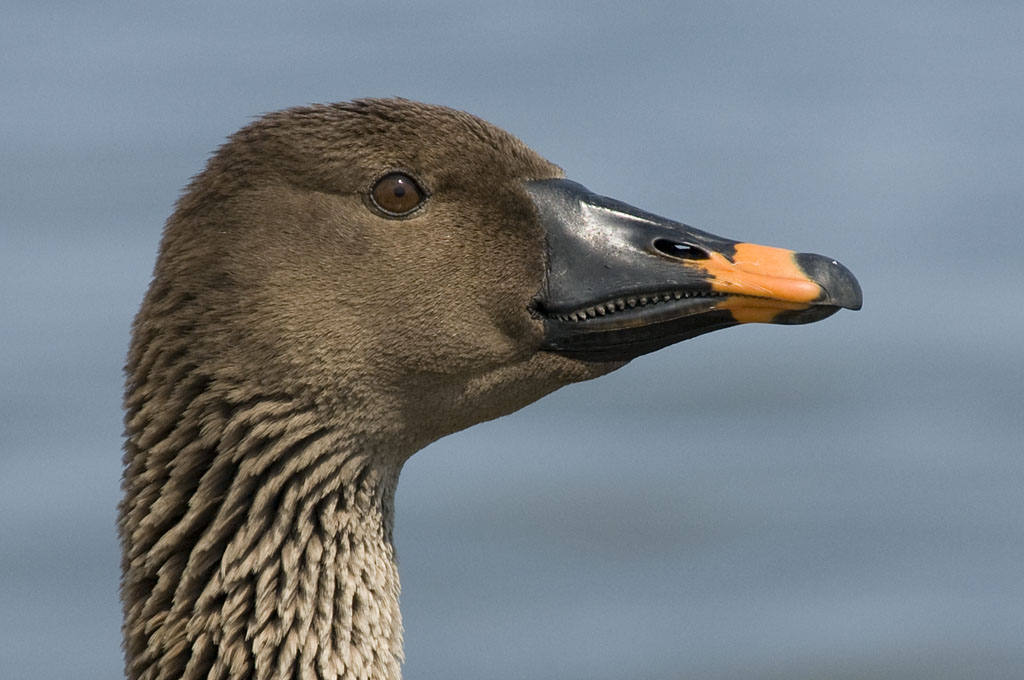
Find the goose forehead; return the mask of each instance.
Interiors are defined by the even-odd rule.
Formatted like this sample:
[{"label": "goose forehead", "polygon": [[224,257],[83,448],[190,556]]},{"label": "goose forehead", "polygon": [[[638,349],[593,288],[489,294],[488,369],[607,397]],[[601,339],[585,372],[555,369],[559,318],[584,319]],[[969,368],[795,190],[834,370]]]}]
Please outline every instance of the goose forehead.
[{"label": "goose forehead", "polygon": [[290,165],[299,160],[314,161],[318,166],[343,165],[370,175],[391,167],[400,166],[426,174],[433,172],[465,173],[471,176],[494,174],[527,178],[553,177],[561,174],[561,170],[543,158],[510,133],[468,113],[449,108],[398,100],[361,100],[356,102],[294,108],[270,114],[254,122],[234,135],[226,147],[243,146],[265,154],[267,159]]}]

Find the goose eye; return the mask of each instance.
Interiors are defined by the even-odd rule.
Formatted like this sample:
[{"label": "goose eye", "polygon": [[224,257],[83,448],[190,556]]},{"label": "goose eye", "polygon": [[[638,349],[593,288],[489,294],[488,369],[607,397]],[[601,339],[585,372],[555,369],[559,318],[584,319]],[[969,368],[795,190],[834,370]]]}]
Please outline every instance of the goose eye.
[{"label": "goose eye", "polygon": [[421,206],[425,199],[425,193],[413,178],[403,173],[396,172],[385,175],[376,182],[371,191],[371,196],[375,205],[387,214],[394,216],[404,216]]}]

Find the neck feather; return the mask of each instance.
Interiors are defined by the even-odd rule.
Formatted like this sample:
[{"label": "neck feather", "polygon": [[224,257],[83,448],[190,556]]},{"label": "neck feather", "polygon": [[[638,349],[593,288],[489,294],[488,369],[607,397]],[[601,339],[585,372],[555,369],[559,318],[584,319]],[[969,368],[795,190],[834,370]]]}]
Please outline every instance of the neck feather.
[{"label": "neck feather", "polygon": [[254,397],[239,388],[226,387],[195,370],[183,370],[172,380],[129,382],[124,492],[118,516],[123,548],[122,592],[127,676],[131,678],[339,678],[393,680],[400,676],[402,643],[398,577],[392,544],[394,494],[401,464],[375,450],[383,441],[345,428],[327,427],[315,408],[278,395]]}]

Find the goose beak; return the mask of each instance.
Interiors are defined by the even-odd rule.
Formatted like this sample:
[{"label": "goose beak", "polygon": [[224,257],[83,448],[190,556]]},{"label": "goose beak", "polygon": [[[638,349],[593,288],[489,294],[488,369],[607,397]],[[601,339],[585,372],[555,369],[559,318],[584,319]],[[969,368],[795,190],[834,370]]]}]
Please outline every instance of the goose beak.
[{"label": "goose beak", "polygon": [[547,238],[547,267],[545,281],[533,308],[546,327],[542,349],[589,361],[625,361],[701,334],[743,323],[802,324],[822,320],[842,308],[857,310],[862,306],[862,292],[856,279],[846,267],[829,257],[728,240],[591,192],[581,185],[565,179],[530,181],[525,186],[536,207]]}]

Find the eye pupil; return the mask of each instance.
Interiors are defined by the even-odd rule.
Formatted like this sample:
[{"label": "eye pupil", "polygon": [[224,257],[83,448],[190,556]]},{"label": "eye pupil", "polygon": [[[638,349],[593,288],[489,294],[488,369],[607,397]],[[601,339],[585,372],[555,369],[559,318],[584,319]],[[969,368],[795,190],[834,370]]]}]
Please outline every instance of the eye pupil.
[{"label": "eye pupil", "polygon": [[372,188],[371,197],[374,204],[382,211],[391,216],[403,216],[414,211],[422,205],[426,197],[425,193],[413,178],[404,173],[394,172],[381,177]]}]

